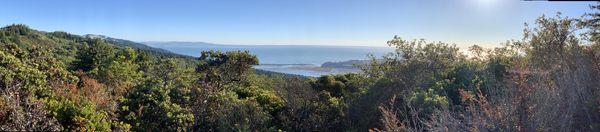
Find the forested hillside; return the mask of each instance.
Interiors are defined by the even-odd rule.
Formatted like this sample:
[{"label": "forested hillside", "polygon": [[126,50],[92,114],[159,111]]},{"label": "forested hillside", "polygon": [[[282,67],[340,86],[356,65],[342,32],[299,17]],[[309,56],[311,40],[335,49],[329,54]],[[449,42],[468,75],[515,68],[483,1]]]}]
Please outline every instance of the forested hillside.
[{"label": "forested hillside", "polygon": [[361,66],[363,72],[340,75],[329,75],[316,78],[287,76],[273,73],[257,72],[251,68],[260,62],[256,56],[244,51],[198,51],[200,57],[196,58],[174,54],[146,47],[136,46],[134,42],[74,35],[63,32],[41,32],[19,24],[0,28],[0,131],[271,131],[514,131],[600,131],[600,18],[600,14],[589,14],[581,19],[567,18],[560,15],[552,17],[541,17],[530,27],[525,28],[523,38],[506,42],[502,46],[490,49],[475,45],[470,47],[468,53],[463,53],[453,44],[420,40],[406,40],[395,37],[387,43],[397,50],[383,57],[375,58],[368,64]]}]

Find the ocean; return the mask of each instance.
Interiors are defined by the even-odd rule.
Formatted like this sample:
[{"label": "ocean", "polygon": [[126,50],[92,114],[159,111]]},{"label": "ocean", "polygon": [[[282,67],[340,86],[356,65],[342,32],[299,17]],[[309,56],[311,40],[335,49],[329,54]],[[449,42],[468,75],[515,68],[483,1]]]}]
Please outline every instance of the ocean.
[{"label": "ocean", "polygon": [[254,68],[259,69],[276,72],[308,76],[318,76],[330,74],[338,74],[352,72],[361,72],[356,68],[341,68],[321,67],[321,64],[328,62],[340,62],[352,60],[367,60],[370,58],[366,55],[371,54],[378,57],[393,51],[393,48],[387,47],[348,46],[333,46],[311,45],[236,45],[214,44],[195,42],[144,42],[144,44],[152,47],[164,49],[175,53],[198,57],[201,51],[214,50],[229,51],[242,50],[247,50],[252,54],[256,55],[259,60],[260,65],[255,66]]}]

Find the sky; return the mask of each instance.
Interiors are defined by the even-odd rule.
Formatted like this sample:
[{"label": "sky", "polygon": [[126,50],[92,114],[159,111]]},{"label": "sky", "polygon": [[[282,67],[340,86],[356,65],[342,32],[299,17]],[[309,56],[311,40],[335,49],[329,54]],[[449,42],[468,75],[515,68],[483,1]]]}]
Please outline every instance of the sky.
[{"label": "sky", "polygon": [[287,45],[341,45],[364,46],[386,46],[385,42],[397,35],[405,39],[425,39],[429,41],[439,41],[458,44],[459,46],[476,44],[486,46],[497,46],[508,40],[521,38],[525,22],[532,23],[540,15],[554,16],[558,10],[565,16],[578,17],[590,11],[589,6],[592,2],[529,2],[514,0],[168,0],[64,0],[60,1],[40,0],[3,0],[0,9],[0,25],[25,24],[35,29],[45,31],[63,31],[79,35],[96,34],[141,42],[150,41],[172,41],[205,42],[224,44]]}]

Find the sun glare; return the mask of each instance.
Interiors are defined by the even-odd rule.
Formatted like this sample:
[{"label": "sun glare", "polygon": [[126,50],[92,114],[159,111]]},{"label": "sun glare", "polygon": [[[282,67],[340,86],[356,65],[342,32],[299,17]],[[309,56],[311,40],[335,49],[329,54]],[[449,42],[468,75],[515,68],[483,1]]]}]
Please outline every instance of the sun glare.
[{"label": "sun glare", "polygon": [[481,4],[492,4],[498,0],[475,0],[477,1]]},{"label": "sun glare", "polygon": [[477,8],[482,11],[491,11],[495,8],[501,4],[501,0],[469,0],[469,3],[471,3],[471,5],[476,7]]}]

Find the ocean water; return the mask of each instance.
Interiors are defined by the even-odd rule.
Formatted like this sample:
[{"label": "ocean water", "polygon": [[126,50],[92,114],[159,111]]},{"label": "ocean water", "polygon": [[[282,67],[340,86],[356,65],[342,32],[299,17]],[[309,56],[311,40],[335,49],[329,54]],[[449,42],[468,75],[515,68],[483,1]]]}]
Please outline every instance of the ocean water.
[{"label": "ocean water", "polygon": [[351,60],[364,60],[369,59],[367,55],[371,54],[377,57],[393,51],[393,49],[389,47],[377,47],[355,46],[329,46],[307,45],[226,45],[186,42],[148,42],[143,43],[152,47],[165,49],[175,53],[192,56],[199,56],[201,51],[214,50],[228,51],[243,50],[247,50],[252,54],[256,55],[260,64],[254,68],[270,71],[308,76],[317,76],[329,74],[337,74],[351,72],[358,72],[358,69],[336,68],[323,68],[319,66],[326,62],[339,62]]}]

